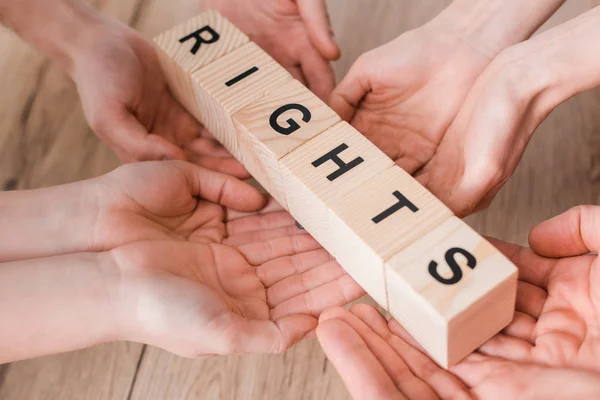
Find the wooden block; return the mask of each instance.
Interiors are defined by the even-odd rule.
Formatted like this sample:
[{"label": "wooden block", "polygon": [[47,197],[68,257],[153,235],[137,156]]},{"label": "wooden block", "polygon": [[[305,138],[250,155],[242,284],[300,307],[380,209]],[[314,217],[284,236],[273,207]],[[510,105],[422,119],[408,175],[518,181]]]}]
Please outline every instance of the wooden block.
[{"label": "wooden block", "polygon": [[342,201],[353,191],[370,179],[394,165],[393,161],[348,123],[342,121],[332,127],[283,158],[280,162],[285,190],[287,208],[309,233],[319,241],[332,255],[337,256],[336,243],[330,221],[330,209],[333,205]]},{"label": "wooden block", "polygon": [[388,309],[384,271],[384,263],[399,251],[407,247],[416,240],[452,216],[452,212],[414,179],[397,165],[393,166],[371,177],[358,187],[330,206],[330,228],[333,233],[335,256],[340,263],[382,307]]},{"label": "wooden block", "polygon": [[201,121],[213,134],[236,158],[241,159],[236,131],[233,122],[232,115],[249,105],[254,101],[262,97],[269,91],[280,87],[293,79],[289,73],[254,43],[249,43],[207,66],[195,72],[192,76],[195,85],[198,104],[203,113]]},{"label": "wooden block", "polygon": [[249,38],[216,11],[210,10],[196,17],[191,19],[156,37],[154,41],[159,50],[157,53],[162,67],[165,73],[172,93],[196,118],[200,119],[202,110],[198,108],[194,87],[191,80],[191,74],[197,70],[213,62],[249,42]]},{"label": "wooden block", "polygon": [[285,207],[286,203],[281,171],[279,165],[279,160],[340,121],[340,117],[315,95],[297,80],[292,80],[271,90],[258,100],[234,114],[233,119],[236,128],[239,145],[241,161],[257,181],[274,197]]},{"label": "wooden block", "polygon": [[514,311],[518,273],[516,267],[487,241],[457,217],[452,217],[435,229],[392,257],[386,264],[386,274],[389,311],[441,366],[448,367],[455,364],[506,326],[512,319]]}]

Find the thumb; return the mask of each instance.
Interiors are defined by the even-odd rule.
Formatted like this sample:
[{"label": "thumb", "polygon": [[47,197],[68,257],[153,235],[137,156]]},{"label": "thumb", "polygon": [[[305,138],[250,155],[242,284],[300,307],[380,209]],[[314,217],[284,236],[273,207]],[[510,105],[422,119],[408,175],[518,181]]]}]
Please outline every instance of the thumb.
[{"label": "thumb", "polygon": [[591,252],[598,252],[600,249],[600,206],[579,206],[569,210],[566,212],[540,224],[531,231],[529,237],[529,241],[532,248],[536,253],[546,257],[566,257],[575,256]]},{"label": "thumb", "polygon": [[184,150],[161,136],[149,133],[132,114],[126,112],[122,114],[107,120],[100,126],[97,133],[103,138],[114,148],[118,149],[117,151],[124,162],[144,161],[153,160],[186,160]]},{"label": "thumb", "polygon": [[340,56],[340,50],[334,39],[326,6],[325,0],[297,0],[297,4],[302,18],[307,26],[310,39],[314,47],[328,60],[337,60]]},{"label": "thumb", "polygon": [[330,107],[341,116],[344,121],[351,121],[355,114],[359,105],[364,97],[371,91],[370,77],[366,74],[368,70],[365,56],[363,55],[355,62],[346,76],[334,90],[330,97],[328,102]]}]

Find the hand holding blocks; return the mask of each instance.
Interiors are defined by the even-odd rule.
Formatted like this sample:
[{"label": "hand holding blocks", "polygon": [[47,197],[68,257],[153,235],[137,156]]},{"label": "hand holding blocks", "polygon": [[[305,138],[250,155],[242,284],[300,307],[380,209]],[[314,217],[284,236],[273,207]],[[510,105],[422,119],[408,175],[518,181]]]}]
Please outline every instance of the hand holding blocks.
[{"label": "hand holding blocks", "polygon": [[507,325],[511,320],[515,304],[517,270],[505,257],[459,219],[445,206],[369,141],[337,115],[238,30],[214,11],[209,11],[159,36],[155,41],[159,49],[159,57],[173,93],[187,109],[211,130],[215,136],[248,170],[340,263],[348,272],[375,300],[392,314],[438,363],[446,367],[457,362]]}]

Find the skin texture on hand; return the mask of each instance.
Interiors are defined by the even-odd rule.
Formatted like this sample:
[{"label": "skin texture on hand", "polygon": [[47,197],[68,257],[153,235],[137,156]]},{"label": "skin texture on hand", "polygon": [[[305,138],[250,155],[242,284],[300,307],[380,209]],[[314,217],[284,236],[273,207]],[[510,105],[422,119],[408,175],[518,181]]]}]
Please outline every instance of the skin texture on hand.
[{"label": "skin texture on hand", "polygon": [[108,22],[98,27],[94,37],[103,37],[101,41],[95,40],[76,54],[72,75],[78,87],[86,116],[95,132],[112,147],[124,162],[151,160],[187,159],[201,166],[240,177],[248,177],[247,172],[177,101],[170,92],[153,47],[148,41],[129,28],[116,22]]},{"label": "skin texture on hand", "polygon": [[426,355],[395,320],[389,322],[372,306],[361,304],[352,307],[350,311],[339,308],[329,310],[321,315],[317,335],[323,349],[347,386],[350,393],[355,400],[385,399],[410,400],[448,399],[457,400],[477,399],[488,400],[521,399],[525,400],[558,399],[594,399],[600,395],[600,375],[594,372],[563,368],[553,368],[537,364],[519,363],[475,353],[469,356],[457,366],[448,371],[441,368]]},{"label": "skin texture on hand", "polygon": [[580,92],[600,85],[600,59],[597,55],[600,49],[596,38],[600,16],[600,8],[596,8],[568,22],[551,29],[529,40],[505,50],[486,69],[477,80],[431,159],[417,174],[417,178],[455,211],[461,215],[486,207],[515,170],[527,144],[538,126],[557,105]]},{"label": "skin texture on hand", "polygon": [[[257,214],[243,214],[262,206],[263,199],[257,190],[231,177],[203,170],[184,162],[137,164],[110,176],[97,188],[110,206],[101,212],[95,231],[94,241],[109,249],[121,273],[120,284],[113,297],[125,312],[124,320],[134,322],[125,338],[159,346],[177,354],[189,357],[211,354],[283,351],[316,328],[318,315],[326,308],[347,303],[363,295],[362,290],[313,238],[296,227],[293,218],[274,202]],[[149,187],[147,182],[151,179],[156,183]]]},{"label": "skin texture on hand", "polygon": [[257,189],[235,178],[180,161],[130,163],[106,175],[83,183],[91,207],[87,209],[89,230],[61,233],[64,241],[76,240],[81,247],[70,250],[78,253],[6,263],[0,269],[0,308],[3,313],[0,352],[2,362],[71,350],[113,340],[127,340],[153,344],[183,356],[192,357],[216,354],[278,352],[283,351],[312,332],[322,311],[333,306],[343,305],[363,295],[363,291],[313,238],[295,226],[294,219],[275,202],[268,203]]},{"label": "skin texture on hand", "polygon": [[344,379],[356,399],[379,398],[469,398],[496,399],[595,398],[600,395],[600,367],[598,350],[600,339],[598,327],[600,290],[595,283],[598,273],[598,250],[600,246],[600,207],[587,206],[575,208],[534,228],[530,235],[531,250],[496,240],[492,242],[519,267],[519,278],[515,317],[509,326],[448,372],[440,368],[420,350],[419,346],[395,320],[388,322],[374,309],[363,305],[356,306],[349,312],[342,309],[334,309],[322,314],[317,334],[323,348]]},{"label": "skin texture on hand", "polygon": [[218,10],[289,71],[297,79],[302,82],[322,99],[327,99],[334,86],[335,79],[329,62],[339,58],[340,50],[334,41],[324,0],[206,0],[201,3],[205,9],[210,8]]},{"label": "skin texture on hand", "polygon": [[99,14],[86,2],[79,0],[25,0],[18,2],[0,0],[0,15],[5,23],[27,40],[38,47],[69,73],[77,85],[86,117],[94,132],[112,148],[124,162],[173,159],[188,160],[204,167],[241,177],[248,177],[247,171],[175,100],[168,89],[165,77],[160,67],[153,45],[129,27]]},{"label": "skin texture on hand", "polygon": [[[522,2],[493,0],[478,2],[463,0],[455,2],[445,11],[426,25],[404,34],[391,42],[361,56],[330,97],[329,103],[343,118],[347,120],[408,172],[417,176],[428,188],[458,214],[462,216],[472,211],[480,198],[455,198],[448,192],[455,189],[457,178],[451,174],[461,175],[461,142],[453,136],[447,139],[449,129],[478,78],[490,63],[504,48],[526,38],[553,13],[563,1],[530,2],[531,14],[522,13]],[[490,137],[479,130],[475,133],[484,139]],[[448,148],[444,154],[439,154],[442,145]],[[430,174],[434,174],[440,179],[428,180]],[[476,174],[480,169],[473,169]]]}]

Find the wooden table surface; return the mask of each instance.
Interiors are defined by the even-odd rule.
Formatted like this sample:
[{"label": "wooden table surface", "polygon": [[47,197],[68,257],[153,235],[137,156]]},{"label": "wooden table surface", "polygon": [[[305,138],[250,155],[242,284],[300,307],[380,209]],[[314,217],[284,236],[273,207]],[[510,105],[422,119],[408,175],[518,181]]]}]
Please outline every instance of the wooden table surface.
[{"label": "wooden table surface", "polygon": [[[83,399],[87,400],[222,399],[348,399],[348,394],[340,379],[315,341],[307,341],[280,355],[223,357],[200,360],[189,360],[177,357],[155,348],[132,343],[114,343],[80,351],[0,366],[0,400],[44,400]],[[118,165],[118,161],[108,148],[94,136],[86,124],[74,85],[64,73],[41,54],[8,31],[0,28],[0,186],[1,190],[36,188],[79,180],[105,173]],[[517,171],[488,210],[468,219],[471,225],[484,234],[524,244],[531,226],[576,205],[598,203],[600,174],[600,92],[596,90],[575,97],[554,111],[538,131]],[[334,65],[338,78],[343,76],[353,61],[363,52],[388,41],[402,32],[421,25],[447,5],[450,0],[329,0],[333,28],[343,50],[343,58]],[[149,38],[199,12],[199,2],[190,0],[94,0],[95,5],[104,12],[130,24]],[[548,23],[554,25],[599,4],[600,0],[570,0]]]}]

